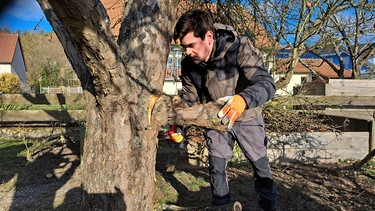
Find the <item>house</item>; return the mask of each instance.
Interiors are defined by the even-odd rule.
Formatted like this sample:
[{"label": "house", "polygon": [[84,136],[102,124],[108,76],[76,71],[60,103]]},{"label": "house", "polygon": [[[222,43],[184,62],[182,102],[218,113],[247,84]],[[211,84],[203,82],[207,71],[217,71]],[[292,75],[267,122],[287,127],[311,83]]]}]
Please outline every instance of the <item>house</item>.
[{"label": "house", "polygon": [[[313,85],[319,85],[324,84],[330,79],[334,78],[338,78],[337,73],[327,63],[320,59],[315,59],[303,57],[301,59],[297,64],[292,77],[289,83],[285,88],[277,90],[276,95],[288,95],[295,94],[297,89],[302,86]],[[282,65],[273,75],[275,81],[277,81],[284,77],[288,67],[287,62],[285,62],[285,65]],[[348,70],[344,70],[344,78],[351,78],[352,73]],[[279,62],[286,61],[285,59],[280,59]],[[309,68],[305,67],[306,64]],[[339,68],[336,64],[335,67]]]},{"label": "house", "polygon": [[0,33],[0,74],[5,73],[11,73],[18,76],[23,87],[24,86],[26,85],[26,68],[24,58],[20,41],[19,36],[18,34],[14,33]]},{"label": "house", "polygon": [[[338,52],[336,53],[334,49],[334,46],[330,45],[322,49],[319,53],[319,54],[327,59],[331,62],[335,64],[339,65],[339,57],[343,60],[343,64],[344,68],[348,70],[352,70],[353,68],[353,59],[352,61],[351,56],[348,52],[348,49],[342,46],[337,47]],[[373,48],[374,44],[366,43],[368,44],[359,44],[357,48],[358,48],[359,52],[361,52],[359,55],[359,59],[362,60],[365,56],[366,58],[369,54],[371,55],[367,58],[367,62],[362,65],[361,69],[361,73],[364,77],[369,78],[369,77],[365,75],[373,75],[375,71],[375,53],[373,53]]]},{"label": "house", "polygon": [[[300,62],[297,65],[294,71],[294,74],[291,79],[289,84],[285,88],[278,90],[276,94],[282,95],[289,94],[295,94],[301,90],[301,88],[312,88],[313,86],[317,87],[323,83],[322,80],[328,83],[328,79],[334,79],[339,77],[328,64],[312,53],[307,52],[300,57],[302,61],[310,66],[311,71]],[[343,46],[337,48],[337,54],[333,45],[330,45],[317,52],[335,66],[336,69],[340,69],[339,66],[340,62],[339,59],[343,60],[344,74],[343,78],[351,78],[353,66],[353,61],[351,56]],[[375,68],[375,55],[372,51],[372,45],[362,44],[357,47],[362,50],[361,59],[366,57],[367,61],[361,68],[361,77],[369,79],[374,78]],[[278,60],[278,63],[285,61],[290,55],[291,49],[286,48],[279,51],[277,56]],[[285,74],[287,66],[282,66],[275,71],[274,76],[275,81],[280,80]],[[311,70],[315,71],[317,75],[314,76],[313,72]],[[316,80],[320,78],[320,81]]]},{"label": "house", "polygon": [[110,20],[110,26],[112,30],[112,32],[115,38],[117,39],[120,31],[121,21],[122,23],[123,10],[123,6],[124,2],[123,1],[105,0],[101,0],[102,3],[105,8],[106,8],[108,16],[109,16]]},{"label": "house", "polygon": [[183,58],[183,53],[180,48],[176,45],[172,45],[168,58],[167,62],[167,66],[164,83],[163,90],[164,93],[174,95],[178,94],[179,91],[182,90],[182,85],[181,81],[179,77],[181,74],[181,67],[180,65]]}]

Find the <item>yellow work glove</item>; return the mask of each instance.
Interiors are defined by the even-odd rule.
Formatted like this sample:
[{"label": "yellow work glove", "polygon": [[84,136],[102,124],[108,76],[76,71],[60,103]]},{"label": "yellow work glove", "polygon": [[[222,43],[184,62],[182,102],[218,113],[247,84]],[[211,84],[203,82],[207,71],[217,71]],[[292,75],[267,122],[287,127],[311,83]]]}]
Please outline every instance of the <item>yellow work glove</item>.
[{"label": "yellow work glove", "polygon": [[241,115],[244,111],[246,107],[246,102],[242,96],[238,95],[233,95],[235,96],[228,96],[218,99],[218,101],[220,101],[225,102],[225,103],[222,109],[218,112],[218,116],[221,120],[222,124],[227,125],[228,125],[228,131],[232,127],[237,118],[241,116]]},{"label": "yellow work glove", "polygon": [[182,142],[184,138],[182,134],[182,130],[178,127],[175,125],[171,125],[169,131],[168,130],[168,135],[171,140],[176,143],[180,143]]}]

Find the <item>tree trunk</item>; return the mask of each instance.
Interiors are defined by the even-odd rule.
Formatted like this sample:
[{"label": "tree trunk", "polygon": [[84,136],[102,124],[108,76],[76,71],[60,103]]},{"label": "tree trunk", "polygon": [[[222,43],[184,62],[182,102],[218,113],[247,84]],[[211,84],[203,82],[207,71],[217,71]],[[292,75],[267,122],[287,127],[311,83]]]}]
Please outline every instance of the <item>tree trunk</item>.
[{"label": "tree trunk", "polygon": [[356,61],[357,60],[352,59],[352,78],[355,79],[359,79],[360,77],[360,69],[357,64]]},{"label": "tree trunk", "polygon": [[[292,58],[285,74],[284,77],[281,78],[275,83],[276,89],[280,89],[284,88],[289,84],[291,79],[292,79],[294,72],[295,68],[297,65],[299,58],[295,52],[293,54],[293,58]],[[295,49],[294,51],[296,51]]]},{"label": "tree trunk", "polygon": [[148,118],[147,113],[150,96],[162,90],[167,57],[169,50],[171,28],[174,24],[178,1],[135,1],[125,4],[124,20],[119,39],[117,44],[109,27],[109,19],[104,8],[99,0],[68,0],[64,1],[52,0],[38,0],[40,5],[59,38],[82,84],[86,101],[86,130],[81,167],[83,195],[82,210],[152,210],[158,126],[148,128]]}]

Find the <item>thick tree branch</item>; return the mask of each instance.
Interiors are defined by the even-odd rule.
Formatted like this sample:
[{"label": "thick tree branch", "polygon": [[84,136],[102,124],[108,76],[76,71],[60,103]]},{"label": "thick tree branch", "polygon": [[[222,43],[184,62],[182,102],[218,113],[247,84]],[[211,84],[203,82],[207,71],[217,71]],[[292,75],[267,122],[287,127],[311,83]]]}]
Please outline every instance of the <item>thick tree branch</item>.
[{"label": "thick tree branch", "polygon": [[221,120],[217,116],[217,114],[222,107],[222,104],[215,102],[211,102],[191,107],[187,107],[177,96],[162,95],[159,99],[154,108],[152,114],[152,126],[177,125],[185,126],[194,125],[201,127],[225,131],[228,127],[221,124]]},{"label": "thick tree branch", "polygon": [[[127,88],[126,83],[126,78],[124,77],[125,67],[121,61],[121,57],[118,50],[118,46],[114,38],[109,25],[109,19],[103,6],[98,0],[94,1],[74,1],[38,0],[42,8],[47,16],[60,40],[64,43],[64,39],[69,40],[69,45],[63,45],[68,57],[73,64],[82,62],[86,65],[74,66],[78,76],[91,76],[92,80],[95,85],[95,93],[106,98],[115,95],[118,100],[118,93],[124,93]],[[86,72],[81,73],[82,69]],[[74,51],[75,54],[69,53]],[[84,15],[76,15],[78,14],[86,14]],[[78,57],[74,56],[78,53]]]},{"label": "thick tree branch", "polygon": [[364,158],[360,161],[354,164],[353,166],[355,170],[358,170],[375,156],[375,149],[373,149],[370,153],[365,156],[365,158]]},{"label": "thick tree branch", "polygon": [[64,49],[66,54],[76,73],[79,79],[84,90],[88,90],[90,92],[94,92],[93,80],[89,72],[87,67],[82,58],[80,53],[71,39],[68,33],[64,24],[60,20],[52,8],[48,0],[37,0],[47,19],[53,28],[55,32],[58,37],[60,42]]}]

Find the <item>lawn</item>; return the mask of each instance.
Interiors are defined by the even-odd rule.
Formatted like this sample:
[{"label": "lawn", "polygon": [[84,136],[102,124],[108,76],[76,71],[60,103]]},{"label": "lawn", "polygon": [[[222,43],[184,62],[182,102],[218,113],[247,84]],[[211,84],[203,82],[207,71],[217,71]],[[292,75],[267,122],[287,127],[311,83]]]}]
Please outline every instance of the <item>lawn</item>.
[{"label": "lawn", "polygon": [[[79,144],[61,137],[57,139],[41,142],[18,140],[0,140],[0,200],[0,210],[78,210],[81,197],[79,158]],[[297,162],[271,164],[278,193],[278,210],[309,210],[313,211],[330,210],[373,210],[375,206],[375,162],[370,162],[358,171],[347,169],[357,161],[351,160],[340,161],[342,162],[328,163],[311,162],[307,163]],[[156,169],[155,188],[155,210],[171,210],[183,207],[204,207],[209,205],[210,199],[210,189],[208,179],[207,167],[188,166],[184,164],[187,154],[181,153],[174,172],[165,172],[166,156],[158,156]],[[251,166],[246,162],[231,162],[228,168],[228,177],[233,199],[241,202],[245,210],[257,210],[257,196],[254,190],[254,181]],[[167,140],[159,141],[159,146],[167,150],[170,145]]]}]

